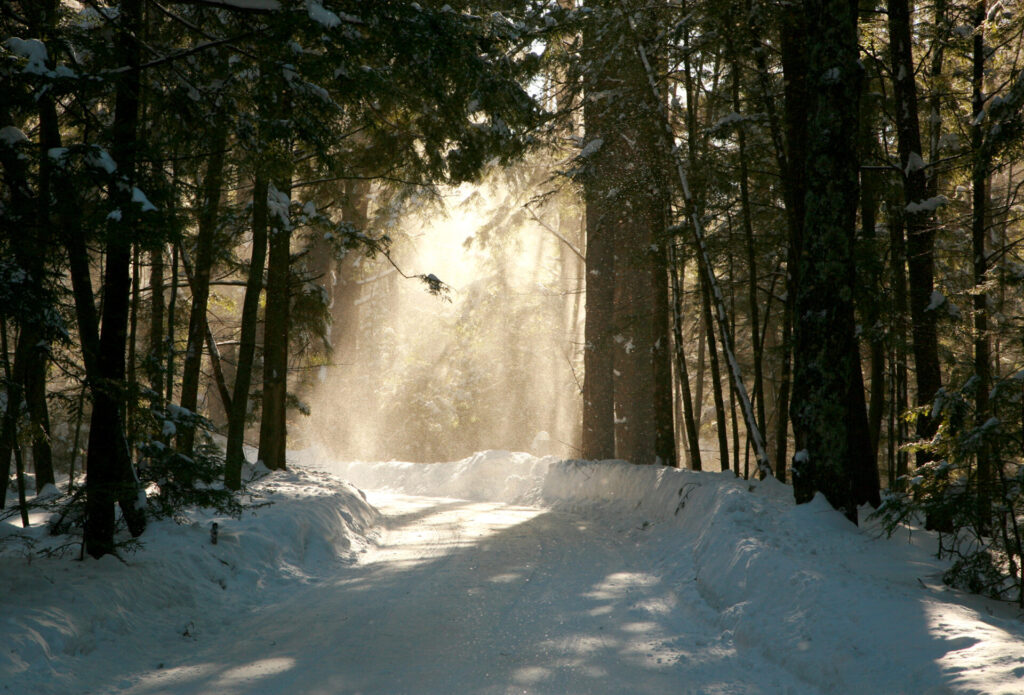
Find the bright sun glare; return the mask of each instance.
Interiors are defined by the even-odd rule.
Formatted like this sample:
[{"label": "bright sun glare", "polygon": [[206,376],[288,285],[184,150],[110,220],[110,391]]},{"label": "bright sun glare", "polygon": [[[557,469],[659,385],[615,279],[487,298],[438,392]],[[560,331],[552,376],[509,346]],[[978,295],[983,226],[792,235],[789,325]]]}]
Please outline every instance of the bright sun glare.
[{"label": "bright sun glare", "polygon": [[430,205],[402,217],[388,233],[395,241],[392,257],[407,275],[434,274],[451,288],[448,303],[426,293],[420,282],[401,279],[380,260],[367,262],[358,300],[358,326],[333,325],[331,335],[358,330],[355,354],[334,354],[313,392],[306,395],[313,411],[304,428],[309,444],[322,446],[333,455],[366,459],[453,460],[483,449],[509,449],[571,457],[579,406],[580,334],[582,325],[581,260],[567,242],[580,233],[578,208],[557,198],[525,208],[536,191],[512,181],[500,172],[482,183],[441,190],[444,207]]}]

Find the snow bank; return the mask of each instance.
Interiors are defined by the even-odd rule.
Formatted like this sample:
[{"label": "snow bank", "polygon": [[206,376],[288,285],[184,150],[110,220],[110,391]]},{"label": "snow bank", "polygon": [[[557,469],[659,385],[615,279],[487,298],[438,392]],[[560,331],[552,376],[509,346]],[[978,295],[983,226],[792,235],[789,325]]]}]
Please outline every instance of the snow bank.
[{"label": "snow bank", "polygon": [[[451,463],[337,463],[313,450],[297,454],[293,471],[274,474],[254,489],[274,504],[237,520],[195,514],[189,524],[154,523],[144,536],[145,549],[127,558],[128,568],[112,557],[81,562],[27,556],[9,539],[25,535],[9,522],[0,525],[0,589],[8,599],[0,613],[0,675],[10,692],[55,693],[84,692],[83,684],[110,684],[97,692],[129,690],[140,672],[159,670],[183,640],[232,641],[245,615],[297,598],[314,606],[326,581],[346,581],[345,565],[363,549],[379,515],[345,479],[367,488],[388,488],[402,493],[537,506],[534,520],[551,510],[584,515],[616,533],[638,566],[621,567],[610,577],[641,575],[659,586],[659,610],[680,611],[679,624],[688,624],[686,615],[705,615],[719,633],[709,641],[756,651],[807,684],[806,692],[935,695],[942,693],[1024,694],[1024,625],[1013,609],[948,589],[938,580],[945,566],[929,554],[935,539],[922,531],[885,540],[871,526],[853,527],[820,497],[805,505],[793,505],[790,488],[775,481],[741,481],[727,474],[693,472],[615,462],[565,461],[491,450]],[[589,582],[597,560],[585,547],[565,561],[586,567]],[[40,545],[54,542],[38,527],[29,530]],[[425,536],[430,547],[431,528],[411,526],[407,531]],[[216,520],[220,528],[218,544],[211,544],[210,526]],[[464,566],[472,568],[482,555],[469,553]],[[466,534],[465,545],[479,536]]]},{"label": "snow bank", "polygon": [[295,454],[297,460],[307,465],[329,471],[363,488],[372,489],[388,489],[411,495],[425,495],[516,504],[538,504],[542,502],[538,485],[547,475],[549,467],[559,462],[553,457],[538,458],[526,453],[501,451],[480,452],[460,461],[428,464],[401,462],[337,462],[319,449],[311,449]]},{"label": "snow bank", "polygon": [[590,462],[558,459],[552,456],[536,457],[526,453],[495,450],[479,452],[460,461],[443,463],[373,462],[337,462],[318,450],[306,450],[296,456],[307,465],[329,471],[363,488],[391,490],[405,494],[439,496],[479,501],[526,505],[540,505],[583,514],[608,512],[645,515],[652,520],[664,520],[674,516],[685,487],[695,484],[690,472],[661,467],[640,467],[621,461]]},{"label": "snow bank", "polygon": [[719,628],[739,643],[760,649],[765,656],[822,692],[908,694],[971,693],[1024,693],[1024,626],[1010,607],[953,591],[940,583],[945,564],[934,558],[935,539],[923,530],[886,540],[865,515],[861,529],[852,525],[819,495],[810,504],[795,506],[790,488],[776,481],[741,481],[728,474],[694,472],[616,462],[561,461],[493,450],[447,464],[371,463],[332,464],[333,471],[367,488],[388,488],[400,492],[544,506],[600,518],[616,526],[624,518],[658,548],[655,554],[662,573],[677,583],[695,582],[702,597],[719,616]]},{"label": "snow bank", "polygon": [[[78,683],[89,680],[87,671],[115,668],[110,661],[123,664],[149,663],[150,668],[159,668],[159,656],[145,650],[154,637],[169,644],[203,635],[230,634],[230,620],[282,593],[291,592],[351,561],[366,543],[365,534],[379,516],[358,490],[320,473],[300,470],[279,473],[251,487],[269,506],[233,519],[194,512],[185,526],[169,521],[153,522],[142,538],[145,547],[121,561],[113,556],[76,562],[65,558],[42,558],[25,555],[21,544],[6,541],[26,535],[14,519],[0,525],[0,591],[5,597],[0,628],[0,672],[16,693],[19,683],[32,685],[25,693],[79,693]],[[53,542],[42,525],[29,529],[38,549]],[[211,544],[211,523],[218,522],[218,544]],[[110,651],[117,658],[76,659]],[[145,640],[125,639],[136,632],[145,634]]]}]

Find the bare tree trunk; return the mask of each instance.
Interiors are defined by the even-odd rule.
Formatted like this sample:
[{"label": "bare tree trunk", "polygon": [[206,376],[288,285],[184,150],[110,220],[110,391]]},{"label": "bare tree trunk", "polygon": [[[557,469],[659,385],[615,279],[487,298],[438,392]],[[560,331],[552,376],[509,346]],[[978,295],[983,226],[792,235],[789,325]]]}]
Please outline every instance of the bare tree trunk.
[{"label": "bare tree trunk", "polygon": [[0,472],[3,476],[0,486],[0,509],[5,508],[10,472],[10,460],[12,451],[15,459],[18,500],[23,527],[29,527],[29,519],[27,506],[23,463],[16,430],[17,411],[20,410],[21,395],[18,381],[10,365],[7,332],[7,321],[5,316],[0,316],[0,357],[2,357],[4,377],[7,383],[6,394],[8,401],[3,420],[2,440],[0,440],[0,454],[3,458]]},{"label": "bare tree trunk", "polygon": [[903,204],[892,204],[889,213],[892,276],[890,281],[893,289],[892,326],[893,355],[890,360],[894,365],[893,374],[893,400],[891,408],[891,424],[889,436],[893,445],[895,461],[895,478],[890,478],[890,483],[907,474],[909,461],[907,452],[901,448],[909,439],[908,425],[901,415],[909,408],[907,355],[907,315],[908,311],[905,238],[903,223]]},{"label": "bare tree trunk", "polygon": [[[794,466],[794,492],[798,502],[808,502],[817,490],[823,493],[832,505],[856,524],[858,504],[867,501],[878,504],[877,468],[871,454],[866,409],[855,326],[853,299],[855,270],[853,250],[858,196],[857,109],[860,93],[857,36],[857,0],[808,0],[800,6],[806,14],[808,33],[804,37],[809,77],[813,76],[815,89],[808,117],[808,142],[806,175],[807,195],[796,303],[799,320],[795,325],[794,364],[794,426],[801,448]],[[869,479],[872,470],[875,475],[873,495]]]},{"label": "bare tree trunk", "polygon": [[713,321],[711,313],[710,291],[705,280],[701,284],[702,294],[702,309],[704,317],[705,334],[708,350],[711,375],[711,387],[715,406],[716,418],[716,426],[719,445],[720,470],[729,471],[728,434],[718,357],[718,352],[713,329]]},{"label": "bare tree trunk", "polygon": [[263,275],[267,249],[268,217],[267,203],[268,187],[267,178],[257,174],[253,189],[252,249],[249,270],[243,304],[236,373],[229,417],[225,469],[225,485],[230,489],[238,490],[241,486],[241,471],[244,460],[243,445],[250,399],[249,393],[252,379],[258,317],[259,297],[263,287]]},{"label": "bare tree trunk", "polygon": [[[225,413],[230,412],[231,396],[227,386],[219,351],[215,338],[209,326],[208,318],[204,314],[202,318],[203,326],[203,335],[214,378],[214,382]],[[187,253],[179,244],[178,248],[186,276],[186,280],[194,297],[198,281],[191,267]],[[210,286],[207,282],[207,292]]]},{"label": "bare tree trunk", "polygon": [[137,388],[136,365],[136,349],[138,322],[138,316],[140,301],[140,273],[139,250],[137,245],[133,245],[131,255],[131,284],[129,310],[129,323],[127,341],[127,365],[126,388],[127,400],[125,406],[125,414],[126,436],[134,458],[136,437],[135,427],[137,406],[136,397]]},{"label": "bare tree trunk", "polygon": [[162,242],[150,250],[150,320],[148,354],[146,361],[146,370],[150,389],[154,395],[151,401],[151,407],[158,406],[163,389],[162,368],[162,358],[164,347],[164,322],[165,318],[164,275],[164,250]]},{"label": "bare tree trunk", "polygon": [[[219,212],[224,173],[227,130],[223,116],[217,116],[218,120],[209,141],[211,152],[202,186],[202,206],[198,221],[196,244],[195,265],[189,282],[192,296],[187,343],[182,375],[180,405],[183,409],[193,412],[197,411],[198,395],[203,347],[207,333],[207,311],[210,277],[213,261],[214,240]],[[179,430],[177,440],[177,450],[185,455],[191,455],[195,438],[195,429],[190,426],[182,426]]]},{"label": "bare tree trunk", "polygon": [[[990,417],[989,392],[991,385],[990,340],[988,322],[988,295],[984,288],[988,267],[988,260],[986,252],[987,212],[989,205],[988,179],[990,174],[989,156],[984,147],[984,132],[982,124],[982,111],[984,107],[985,47],[984,27],[987,5],[986,0],[977,0],[973,14],[974,28],[972,66],[972,111],[971,140],[974,157],[972,172],[972,242],[974,297],[974,369],[976,381],[975,410],[976,426],[981,426]],[[982,438],[977,456],[977,527],[981,533],[988,533],[991,527],[992,513],[993,464],[988,446]]]},{"label": "bare tree trunk", "polygon": [[[888,0],[889,29],[900,167],[903,173],[909,290],[909,300],[916,374],[918,405],[930,404],[941,385],[936,320],[936,312],[929,310],[934,289],[934,232],[933,207],[927,199],[926,172],[922,152],[915,73],[912,53],[911,18],[909,0]],[[918,419],[917,429],[919,438],[930,438],[937,425],[930,416],[923,414]],[[923,451],[918,454],[918,464],[928,461],[929,454]]]},{"label": "bare tree trunk", "polygon": [[269,216],[274,220],[270,226],[265,322],[262,417],[259,440],[259,460],[271,470],[282,470],[286,468],[287,423],[286,425],[290,286],[289,288],[291,225],[286,208],[290,201],[290,175],[280,190],[270,185],[269,193],[275,203],[275,212]]},{"label": "bare tree trunk", "polygon": [[[756,404],[758,425],[762,433],[766,431],[766,411],[763,378],[763,366],[761,344],[759,339],[761,322],[758,297],[758,274],[749,190],[749,174],[747,161],[746,126],[741,123],[737,129],[737,140],[740,170],[740,198],[748,274],[748,297],[753,365],[754,374],[753,397]],[[737,59],[733,65],[732,98],[734,112],[739,113],[741,109],[740,94],[740,67]]]},{"label": "bare tree trunk", "polygon": [[670,258],[669,262],[672,285],[674,313],[673,327],[677,369],[680,381],[684,423],[688,447],[690,469],[700,471],[702,467],[698,429],[695,419],[688,370],[686,361],[683,331],[683,299],[680,273],[673,243],[670,247]]},{"label": "bare tree trunk", "polygon": [[609,155],[614,137],[614,124],[608,100],[594,97],[613,88],[612,79],[604,57],[608,30],[596,21],[588,23],[584,30],[584,54],[590,68],[584,72],[584,118],[586,146],[596,150],[590,158],[583,186],[586,211],[586,293],[584,339],[584,371],[581,455],[585,459],[607,459],[615,456],[615,424],[614,407],[615,395],[613,346],[611,330],[614,316],[616,227],[613,221],[615,201],[610,199],[612,184],[608,175],[614,165],[613,157]]},{"label": "bare tree trunk", "polygon": [[166,366],[165,373],[166,379],[165,402],[169,403],[173,402],[175,378],[175,343],[177,304],[177,292],[179,276],[179,252],[177,244],[173,244],[171,252],[172,257],[170,279],[170,294],[168,304],[168,322],[166,344]]},{"label": "bare tree trunk", "polygon": [[[130,290],[131,239],[134,229],[117,229],[107,236],[102,327],[98,342],[98,373],[93,375],[93,405],[87,461],[86,508],[84,539],[85,550],[95,558],[114,551],[114,503],[119,501],[134,536],[144,530],[144,513],[137,508],[138,486],[125,438],[123,416],[125,376],[125,356]],[[136,37],[142,25],[142,4],[140,0],[128,0],[121,5],[122,26],[117,35],[118,50],[129,69],[120,76],[115,98],[113,129],[113,156],[118,165],[118,177],[126,177],[125,185],[113,185],[111,194],[131,226],[136,215],[132,210],[131,192],[134,181],[138,126],[140,75],[140,52]]]},{"label": "bare tree trunk", "polygon": [[[882,308],[884,267],[883,254],[878,242],[877,229],[878,193],[879,183],[877,173],[862,166],[860,173],[860,194],[861,232],[860,243],[865,249],[859,254],[860,262],[858,269],[860,291],[856,300],[862,316],[863,334],[869,345],[870,381],[870,395],[868,409],[868,416],[872,448],[877,457],[880,445],[881,430],[886,398],[886,352]],[[877,150],[876,121],[875,115],[877,106],[872,100],[870,80],[866,80],[862,100],[860,130],[860,152],[862,161],[870,161]]]},{"label": "bare tree trunk", "polygon": [[[673,467],[678,466],[677,459],[674,423],[672,364],[670,351],[671,337],[667,258],[669,248],[675,241],[663,233],[662,237],[650,253],[652,288],[653,297],[652,320],[653,344],[650,356],[653,373],[653,399],[655,423],[655,438],[654,445],[656,462]],[[663,217],[667,223],[667,210]]]}]

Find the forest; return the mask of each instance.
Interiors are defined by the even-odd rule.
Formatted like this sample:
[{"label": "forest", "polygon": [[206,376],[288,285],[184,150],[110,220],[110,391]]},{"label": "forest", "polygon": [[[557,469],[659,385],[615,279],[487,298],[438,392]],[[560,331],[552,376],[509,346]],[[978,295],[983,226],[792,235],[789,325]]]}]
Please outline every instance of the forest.
[{"label": "forest", "polygon": [[[348,458],[448,461],[488,448],[711,471],[788,483],[798,504],[821,495],[852,522],[870,504],[891,532],[915,518],[938,534],[953,586],[1024,605],[1024,9],[1017,0],[801,0],[594,0],[377,1],[339,0],[0,0],[0,384],[0,497],[3,518],[29,526],[32,510],[48,509],[50,531],[96,559],[145,537],[146,524],[197,505],[234,516],[259,503],[245,493],[257,462],[272,476],[286,468],[286,451],[321,444]],[[443,273],[444,254],[416,256],[445,234],[475,259],[474,274]]]}]

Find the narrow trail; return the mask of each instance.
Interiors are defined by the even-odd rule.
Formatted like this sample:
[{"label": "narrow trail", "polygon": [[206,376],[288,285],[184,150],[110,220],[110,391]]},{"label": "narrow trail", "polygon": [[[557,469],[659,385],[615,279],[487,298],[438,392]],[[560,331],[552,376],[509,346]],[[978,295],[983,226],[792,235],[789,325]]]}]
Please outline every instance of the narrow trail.
[{"label": "narrow trail", "polygon": [[[335,577],[311,585],[224,628],[216,638],[168,660],[168,666],[118,691],[135,695],[215,693],[219,694],[455,693],[811,693],[816,691],[769,662],[756,650],[737,646],[690,582],[664,581],[641,528],[609,528],[579,516],[540,508],[380,493],[368,497],[386,516],[373,547]],[[672,560],[678,578],[679,558]]]}]

